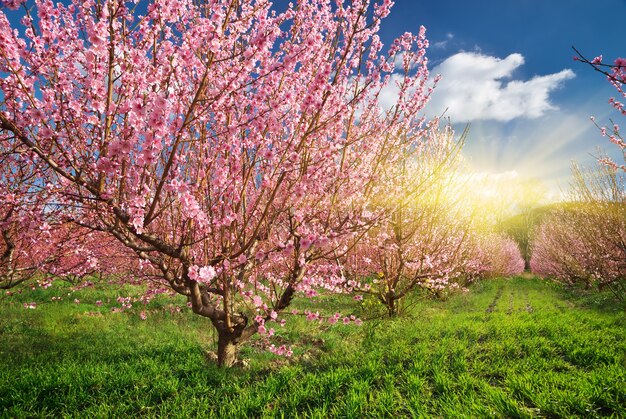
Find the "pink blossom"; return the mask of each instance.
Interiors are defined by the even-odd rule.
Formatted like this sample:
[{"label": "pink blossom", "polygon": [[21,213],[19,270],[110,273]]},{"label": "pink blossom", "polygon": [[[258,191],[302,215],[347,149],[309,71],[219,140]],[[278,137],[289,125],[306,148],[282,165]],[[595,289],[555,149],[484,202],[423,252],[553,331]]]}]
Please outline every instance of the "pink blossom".
[{"label": "pink blossom", "polygon": [[190,279],[194,280],[199,282],[206,283],[210,282],[216,275],[216,269],[212,266],[207,266],[199,267],[194,265],[189,268],[188,274]]},{"label": "pink blossom", "polygon": [[319,312],[314,313],[310,312],[309,311],[306,315],[306,319],[310,321],[314,320],[318,320],[320,319]]},{"label": "pink blossom", "polygon": [[203,282],[208,282],[215,278],[216,274],[214,267],[210,266],[205,266],[199,269],[198,278]]},{"label": "pink blossom", "polygon": [[21,4],[25,2],[25,0],[1,0],[0,2],[0,6],[5,7],[11,10],[17,10],[20,6]]}]

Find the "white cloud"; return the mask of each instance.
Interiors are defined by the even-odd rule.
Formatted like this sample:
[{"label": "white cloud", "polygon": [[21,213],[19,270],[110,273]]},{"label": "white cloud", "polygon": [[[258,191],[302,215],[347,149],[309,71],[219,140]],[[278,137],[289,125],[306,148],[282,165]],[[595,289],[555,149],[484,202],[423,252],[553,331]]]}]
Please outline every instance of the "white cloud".
[{"label": "white cloud", "polygon": [[556,89],[565,81],[574,77],[574,73],[569,68],[556,73],[543,76],[536,76],[529,80],[505,80],[511,78],[514,71],[524,63],[524,56],[516,53],[502,59],[477,53],[461,52],[450,57],[434,68],[430,74],[442,74],[442,79],[437,86],[428,107],[430,114],[439,115],[447,109],[446,115],[455,123],[479,120],[509,121],[518,118],[538,118],[548,111],[557,108],[549,102],[549,93]]},{"label": "white cloud", "polygon": [[[397,54],[394,59],[394,64],[396,71],[395,75],[403,71],[404,65],[403,66],[405,54],[406,53],[402,52],[398,54]],[[418,64],[418,63],[414,61],[410,65],[409,69],[413,69],[417,68]]]},{"label": "white cloud", "polygon": [[383,88],[378,99],[379,104],[386,110],[390,109],[396,105],[400,93],[400,89],[399,84],[401,84],[403,77],[397,73],[395,73],[390,76],[390,80],[388,85]]}]

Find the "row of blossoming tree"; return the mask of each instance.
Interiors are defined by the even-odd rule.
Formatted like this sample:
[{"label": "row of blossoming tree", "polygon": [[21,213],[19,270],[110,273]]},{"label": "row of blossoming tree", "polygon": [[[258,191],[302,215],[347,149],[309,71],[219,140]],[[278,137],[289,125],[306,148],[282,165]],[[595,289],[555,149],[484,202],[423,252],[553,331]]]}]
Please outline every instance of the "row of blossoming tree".
[{"label": "row of blossoming tree", "polygon": [[[624,299],[626,295],[626,181],[625,175],[626,165],[619,164],[607,156],[599,159],[599,164],[592,169],[583,169],[577,166],[573,168],[574,179],[570,204],[551,213],[543,221],[535,233],[531,263],[533,272],[554,278],[567,284],[581,284],[588,288],[609,289],[620,299]],[[589,65],[606,76],[609,83],[613,85],[622,98],[626,97],[623,87],[626,82],[626,60],[622,58],[616,59],[613,64],[604,63],[601,55],[590,61],[577,51],[576,59]],[[600,130],[621,152],[626,164],[626,146],[621,135],[619,125],[613,121],[611,128],[601,126],[592,118]],[[617,98],[611,97],[609,103],[619,114],[626,115],[624,104]]]},{"label": "row of blossoming tree", "polygon": [[346,276],[353,281],[352,287],[355,291],[373,296],[384,306],[391,317],[400,312],[404,298],[420,288],[440,297],[454,290],[462,289],[476,279],[492,276],[507,276],[521,273],[525,269],[518,245],[508,237],[494,233],[492,228],[486,228],[476,201],[468,197],[463,190],[468,188],[468,178],[461,169],[457,160],[460,143],[452,144],[450,130],[445,130],[437,134],[449,137],[447,148],[422,155],[419,162],[407,161],[396,167],[393,176],[382,196],[376,198],[376,202],[391,210],[388,217],[369,230],[367,234],[356,243],[343,261]]},{"label": "row of blossoming tree", "polygon": [[[267,323],[276,322],[297,295],[313,297],[321,290],[343,292],[366,287],[348,263],[371,242],[386,243],[385,235],[414,247],[395,274],[414,285],[443,286],[462,276],[473,276],[481,267],[472,267],[461,274],[457,266],[484,265],[466,244],[475,240],[461,223],[442,219],[444,212],[409,207],[407,202],[419,202],[434,183],[429,174],[407,187],[408,168],[428,162],[445,167],[451,152],[449,131],[421,115],[433,88],[427,68],[425,29],[400,36],[385,50],[377,34],[382,20],[390,13],[391,2],[307,0],[278,13],[267,0],[72,1],[65,4],[38,0],[32,2],[2,1],[7,10],[0,12],[0,150],[2,161],[2,281],[6,288],[40,273],[63,277],[100,272],[143,281],[151,293],[165,290],[186,296],[194,313],[207,317],[218,332],[218,364],[229,367],[236,362],[238,346],[255,334],[269,334]],[[404,197],[398,200],[380,199],[388,195],[399,187]],[[388,105],[388,91],[395,91],[393,105]]]},{"label": "row of blossoming tree", "polygon": [[600,164],[592,170],[574,167],[575,182],[572,194],[572,202],[547,215],[535,232],[531,262],[532,272],[550,277],[567,284],[581,284],[588,288],[609,289],[620,299],[626,298],[626,184],[623,172],[613,167]]}]

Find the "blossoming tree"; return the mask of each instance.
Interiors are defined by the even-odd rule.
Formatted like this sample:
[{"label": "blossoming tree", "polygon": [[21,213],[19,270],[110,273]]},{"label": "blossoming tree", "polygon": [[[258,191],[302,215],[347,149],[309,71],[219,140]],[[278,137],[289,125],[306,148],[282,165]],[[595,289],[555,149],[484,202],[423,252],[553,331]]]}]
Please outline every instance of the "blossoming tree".
[{"label": "blossoming tree", "polygon": [[9,150],[3,150],[0,161],[0,288],[8,289],[30,280],[45,263],[49,261],[50,255],[33,244],[40,242],[45,233],[46,227],[42,219],[44,215],[43,210],[45,191],[32,182],[40,175],[32,165],[20,162],[16,155]]},{"label": "blossoming tree", "polygon": [[[0,11],[0,89],[0,148],[18,150],[25,162],[43,172],[60,200],[74,208],[68,216],[77,225],[115,238],[139,258],[136,275],[149,279],[148,286],[167,287],[189,299],[193,312],[209,318],[218,333],[218,363],[229,367],[236,362],[238,345],[256,333],[268,333],[265,323],[275,321],[297,293],[314,296],[316,287],[338,290],[341,279],[334,261],[351,239],[357,238],[380,218],[382,211],[367,199],[380,188],[380,173],[414,149],[438,146],[436,137],[430,137],[420,114],[430,94],[423,27],[417,36],[406,32],[385,51],[377,33],[382,19],[390,13],[390,0],[371,6],[370,1],[332,2],[328,0],[304,0],[278,14],[267,0],[167,0],[140,2],[76,0],[66,5],[36,0],[33,9],[23,15],[20,29],[13,28],[5,13]],[[393,106],[380,105],[389,85],[397,92]]]},{"label": "blossoming tree", "polygon": [[107,275],[127,274],[131,272],[129,254],[114,238],[67,221],[68,209],[61,200],[57,200],[52,185],[46,183],[46,176],[30,160],[15,150],[3,150],[0,163],[0,289],[7,289],[35,280],[41,284],[49,284],[52,279],[59,278],[73,282],[88,275],[96,274]]},{"label": "blossoming tree", "polygon": [[374,200],[386,209],[388,215],[352,247],[343,260],[347,288],[356,292],[371,295],[384,306],[389,316],[400,314],[402,302],[407,296],[419,289],[427,289],[438,295],[446,292],[451,288],[458,288],[469,282],[480,272],[483,261],[478,259],[475,236],[471,226],[471,216],[467,217],[466,209],[455,199],[462,185],[454,174],[455,159],[459,144],[454,144],[452,130],[448,127],[440,131],[431,133],[431,137],[440,136],[448,147],[442,147],[437,150],[421,150],[420,158],[404,160],[384,173],[394,181],[382,182],[387,186]]},{"label": "blossoming tree", "polygon": [[482,271],[479,275],[495,277],[519,275],[525,270],[525,261],[523,257],[518,244],[511,238],[505,235],[492,233],[479,238],[478,248],[483,257],[477,257],[482,260]]}]

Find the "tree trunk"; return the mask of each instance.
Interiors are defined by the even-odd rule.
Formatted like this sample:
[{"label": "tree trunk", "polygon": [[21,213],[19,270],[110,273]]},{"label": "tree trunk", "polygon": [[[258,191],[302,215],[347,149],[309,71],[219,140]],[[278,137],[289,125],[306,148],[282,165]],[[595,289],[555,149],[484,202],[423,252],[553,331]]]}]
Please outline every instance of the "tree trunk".
[{"label": "tree trunk", "polygon": [[217,353],[218,361],[218,366],[228,368],[232,367],[236,364],[237,360],[238,346],[238,338],[232,334],[225,332],[218,332],[218,349]]},{"label": "tree trunk", "polygon": [[391,318],[395,317],[398,313],[398,310],[395,297],[390,291],[386,296],[386,304],[388,312],[388,316]]}]

